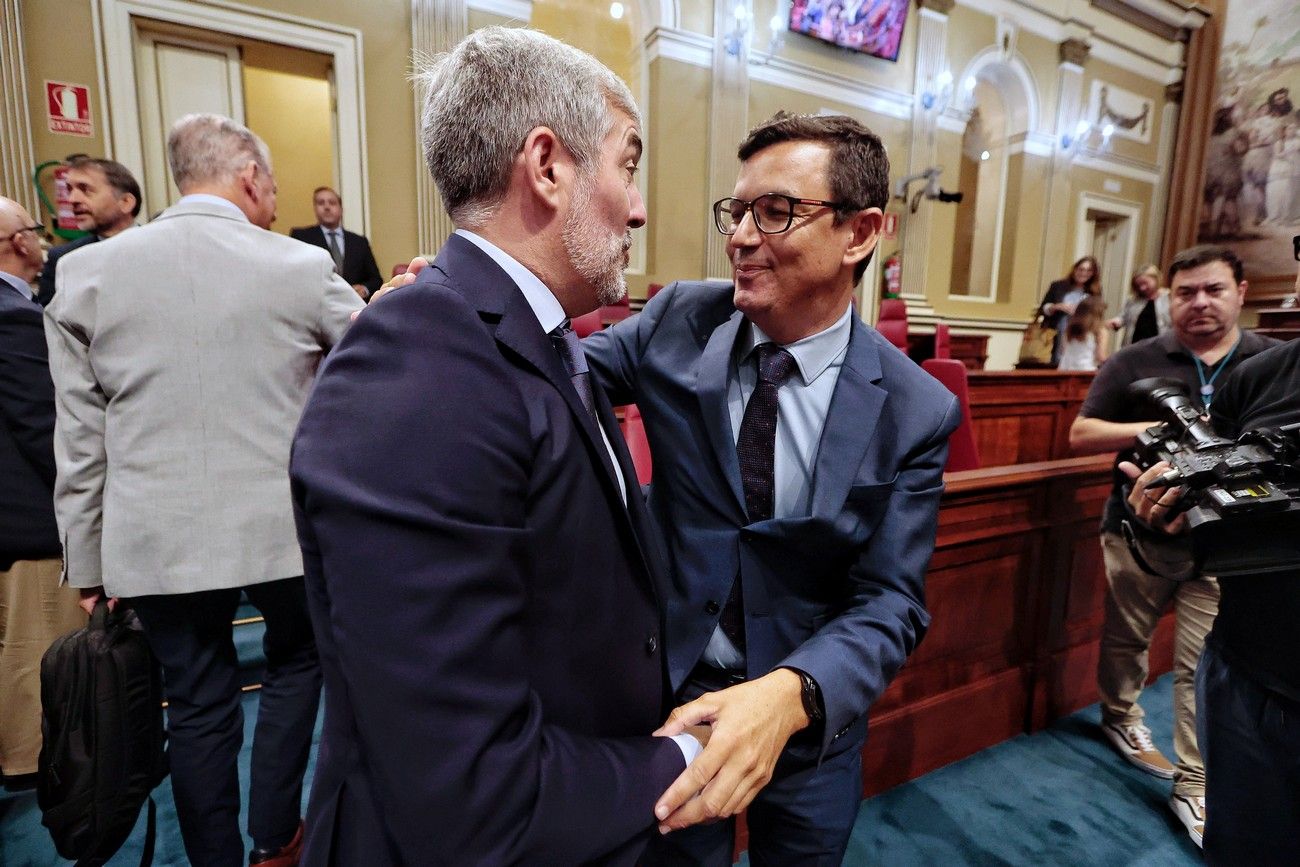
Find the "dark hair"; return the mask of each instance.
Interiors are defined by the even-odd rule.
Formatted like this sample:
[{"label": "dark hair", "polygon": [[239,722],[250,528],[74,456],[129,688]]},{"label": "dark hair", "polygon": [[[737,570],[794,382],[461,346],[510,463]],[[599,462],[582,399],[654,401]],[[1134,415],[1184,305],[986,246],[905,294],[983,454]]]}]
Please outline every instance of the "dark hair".
[{"label": "dark hair", "polygon": [[[753,128],[738,147],[738,157],[742,162],[768,147],[787,141],[807,141],[825,144],[830,148],[828,179],[831,199],[845,204],[835,212],[836,224],[841,223],[855,212],[869,208],[878,208],[883,211],[889,201],[889,161],[880,138],[858,121],[843,115],[797,115],[779,111],[772,117]],[[855,266],[854,283],[860,280],[871,258],[870,254]]]},{"label": "dark hair", "polygon": [[1064,281],[1072,286],[1074,285],[1073,273],[1083,263],[1089,263],[1092,268],[1092,276],[1083,288],[1089,295],[1100,295],[1100,269],[1096,258],[1090,255],[1085,255],[1076,261],[1071,267],[1069,273],[1065,276]]},{"label": "dark hair", "polygon": [[1107,306],[1106,302],[1098,295],[1087,295],[1079,301],[1074,311],[1067,320],[1066,335],[1068,339],[1083,339],[1090,333],[1096,332],[1103,321]]},{"label": "dark hair", "polygon": [[1241,259],[1234,251],[1227,247],[1215,245],[1198,245],[1178,252],[1171,261],[1167,270],[1167,278],[1171,287],[1175,276],[1181,271],[1192,269],[1215,262],[1223,262],[1231,268],[1235,282],[1241,283],[1244,277],[1244,267]]},{"label": "dark hair", "polygon": [[328,191],[334,194],[341,206],[341,195],[330,186],[319,186],[312,192],[313,202],[317,194],[323,191]]},{"label": "dark hair", "polygon": [[107,183],[114,189],[119,196],[130,194],[134,197],[134,205],[131,213],[133,218],[139,215],[142,205],[142,196],[140,187],[134,176],[124,165],[109,159],[92,157],[82,154],[70,156],[68,162],[69,168],[78,169],[96,168],[103,174]]}]

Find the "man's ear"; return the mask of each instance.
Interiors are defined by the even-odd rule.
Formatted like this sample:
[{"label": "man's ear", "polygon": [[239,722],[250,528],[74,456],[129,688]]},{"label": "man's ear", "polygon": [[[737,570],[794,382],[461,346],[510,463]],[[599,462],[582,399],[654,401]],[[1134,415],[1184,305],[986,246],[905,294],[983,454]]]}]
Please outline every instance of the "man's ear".
[{"label": "man's ear", "polygon": [[553,130],[545,126],[538,126],[529,132],[522,147],[520,157],[527,186],[540,201],[545,202],[551,209],[558,209],[564,200],[574,175],[572,158]]},{"label": "man's ear", "polygon": [[857,212],[846,221],[851,232],[850,245],[843,256],[845,264],[855,265],[867,257],[875,248],[878,242],[883,224],[883,214],[880,208],[869,208]]}]

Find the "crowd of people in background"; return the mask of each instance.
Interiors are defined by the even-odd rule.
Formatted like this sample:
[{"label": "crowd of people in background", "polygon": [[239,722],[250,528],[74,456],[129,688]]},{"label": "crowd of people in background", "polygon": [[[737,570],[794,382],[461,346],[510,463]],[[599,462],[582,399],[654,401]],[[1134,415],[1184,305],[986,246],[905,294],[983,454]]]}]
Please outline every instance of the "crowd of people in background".
[{"label": "crowd of people in background", "polygon": [[[643,150],[640,115],[629,90],[596,59],[534,31],[486,27],[425,68],[425,157],[457,230],[431,264],[418,259],[386,292],[367,238],[342,228],[343,200],[330,185],[312,192],[317,225],[272,234],[278,195],[270,152],[253,132],[224,116],[186,115],[170,131],[167,156],[181,199],[140,228],[141,187],[120,163],[81,155],[68,163],[67,184],[81,238],[44,252],[38,224],[17,201],[0,197],[0,599],[0,773],[33,774],[40,741],[36,659],[102,598],[131,606],[164,673],[175,811],[193,865],[400,864],[446,857],[461,863],[731,864],[738,813],[747,808],[755,863],[840,863],[857,813],[868,711],[927,632],[924,578],[933,545],[948,439],[962,415],[956,399],[854,315],[852,296],[880,237],[890,167],[879,138],[849,117],[774,115],[739,144],[736,188],[712,209],[734,269],[734,284],[673,283],[631,319],[579,343],[569,320],[622,297],[630,235],[649,219],[634,177]],[[1037,311],[1056,335],[1051,366],[1097,373],[1069,438],[1079,454],[1115,454],[1118,474],[1100,528],[1108,591],[1097,675],[1104,735],[1126,761],[1172,783],[1169,808],[1214,863],[1268,863],[1300,830],[1300,797],[1293,770],[1300,702],[1295,666],[1268,655],[1286,649],[1300,594],[1284,581],[1223,590],[1227,627],[1215,628],[1221,584],[1195,567],[1166,494],[1128,463],[1133,437],[1156,420],[1126,389],[1138,378],[1178,378],[1226,428],[1300,416],[1292,380],[1267,382],[1271,363],[1293,378],[1296,352],[1238,326],[1246,288],[1241,261],[1226,248],[1194,247],[1160,268],[1138,268],[1121,310],[1108,316],[1097,259],[1086,255],[1049,288]],[[1211,176],[1216,229],[1300,217],[1300,126],[1285,88],[1249,115],[1221,105],[1211,146],[1223,156]],[[239,824],[242,709],[230,622],[244,597],[266,618],[266,667],[254,732],[246,852]],[[1139,704],[1154,627],[1169,602],[1176,607],[1174,762],[1156,749]],[[654,483],[644,500],[610,405],[636,402],[656,445]],[[796,6],[806,23],[888,13],[889,2]],[[299,808],[323,682],[327,702],[318,771],[305,818]],[[1246,744],[1235,700],[1281,709],[1264,737]],[[1203,760],[1197,726],[1215,739]],[[498,83],[531,69],[507,94]]]}]

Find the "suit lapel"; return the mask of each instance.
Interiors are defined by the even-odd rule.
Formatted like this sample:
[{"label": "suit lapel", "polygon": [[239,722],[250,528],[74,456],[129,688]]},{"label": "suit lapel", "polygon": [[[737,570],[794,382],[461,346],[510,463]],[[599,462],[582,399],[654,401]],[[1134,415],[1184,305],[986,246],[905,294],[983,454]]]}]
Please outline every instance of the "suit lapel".
[{"label": "suit lapel", "polygon": [[888,393],[876,384],[882,376],[877,348],[872,344],[864,323],[855,319],[844,363],[832,397],[817,454],[813,478],[812,515],[817,516],[832,516],[840,511],[871,441]]},{"label": "suit lapel", "polygon": [[711,444],[721,472],[742,514],[745,510],[738,460],[727,402],[727,389],[732,353],[744,317],[741,312],[736,311],[709,335],[707,344],[699,359],[696,375],[696,394]]}]

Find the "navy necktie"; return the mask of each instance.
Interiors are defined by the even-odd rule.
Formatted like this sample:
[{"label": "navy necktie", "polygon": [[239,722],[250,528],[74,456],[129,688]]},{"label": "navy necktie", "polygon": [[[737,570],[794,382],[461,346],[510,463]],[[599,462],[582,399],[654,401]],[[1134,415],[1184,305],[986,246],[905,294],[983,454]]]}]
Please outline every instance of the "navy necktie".
[{"label": "navy necktie", "polygon": [[[752,523],[772,518],[774,511],[774,455],[778,405],[778,388],[795,367],[795,360],[789,352],[771,343],[764,343],[755,348],[758,359],[758,379],[744,411],[736,446],[748,519]],[[720,618],[720,625],[725,635],[742,653],[745,649],[743,594],[740,578],[737,574]]]},{"label": "navy necktie", "polygon": [[572,328],[569,320],[565,319],[561,325],[549,333],[552,343],[564,364],[567,373],[582,403],[594,421],[596,416],[589,371],[580,340]]}]

